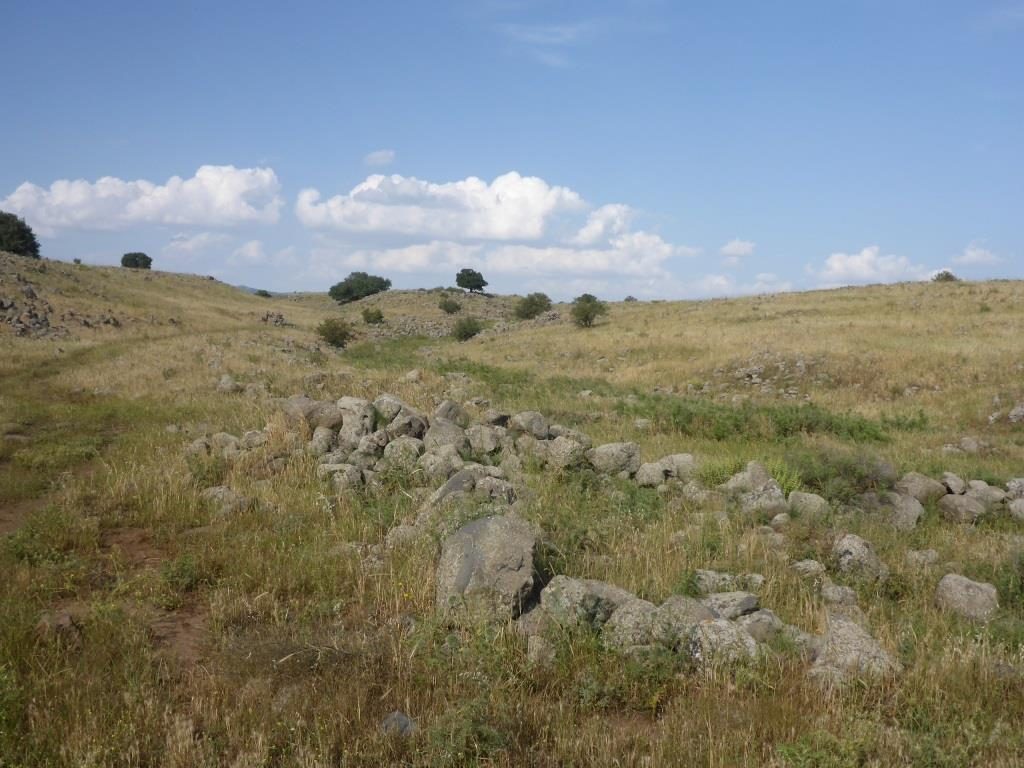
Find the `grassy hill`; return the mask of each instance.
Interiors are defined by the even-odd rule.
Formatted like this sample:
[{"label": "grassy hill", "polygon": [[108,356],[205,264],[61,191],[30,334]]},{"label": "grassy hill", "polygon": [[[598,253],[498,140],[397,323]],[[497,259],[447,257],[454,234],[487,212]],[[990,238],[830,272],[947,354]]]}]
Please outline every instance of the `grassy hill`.
[{"label": "grassy hill", "polygon": [[[888,487],[880,467],[1000,483],[1024,475],[1024,426],[1006,417],[1024,398],[1024,282],[918,283],[711,301],[614,303],[606,320],[586,331],[571,325],[565,305],[551,324],[514,322],[512,297],[459,296],[463,314],[484,317],[495,329],[463,344],[441,335],[452,321],[430,291],[392,291],[340,308],[323,293],[262,298],[201,276],[80,266],[0,255],[0,297],[47,317],[46,326],[24,336],[0,322],[0,765],[824,765],[1019,765],[1024,759],[1024,524],[1002,511],[967,527],[947,523],[931,501],[912,531],[850,507],[860,492]],[[541,665],[511,625],[452,621],[435,611],[435,572],[442,531],[395,551],[384,546],[390,530],[414,517],[434,485],[390,475],[377,490],[336,493],[318,473],[277,399],[301,392],[326,401],[388,392],[428,415],[446,397],[458,401],[479,421],[487,408],[536,411],[601,443],[634,440],[646,460],[686,451],[698,458],[698,483],[710,490],[757,459],[786,491],[817,492],[830,504],[824,518],[794,516],[774,540],[757,520],[693,500],[676,487],[657,492],[627,480],[545,470],[526,460],[517,511],[544,531],[543,573],[604,580],[654,603],[693,591],[697,569],[764,575],[760,600],[787,623],[813,634],[825,633],[830,610],[816,586],[795,574],[790,564],[810,557],[832,566],[832,542],[843,532],[867,538],[891,573],[883,582],[832,575],[853,590],[870,633],[904,668],[899,676],[821,691],[796,648],[779,639],[755,664],[696,673],[676,656],[623,657],[584,631],[553,638],[554,658]],[[947,570],[996,585],[1001,609],[991,621],[973,624],[935,608],[935,583]],[[232,462],[189,457],[185,447],[201,436],[264,429],[269,447]],[[350,319],[360,336],[342,352],[323,345],[314,329],[332,315]],[[200,494],[223,483],[252,502],[231,514],[219,514]],[[382,734],[380,721],[394,709],[415,717],[419,730],[409,739]],[[364,306],[383,310],[383,328],[362,324]],[[935,549],[935,563],[922,569],[906,553]]]}]

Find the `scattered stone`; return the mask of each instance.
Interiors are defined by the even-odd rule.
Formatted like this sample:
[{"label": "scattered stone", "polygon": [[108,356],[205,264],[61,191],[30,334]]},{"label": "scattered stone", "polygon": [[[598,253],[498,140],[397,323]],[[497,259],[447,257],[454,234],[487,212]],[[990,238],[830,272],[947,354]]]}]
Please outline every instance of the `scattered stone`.
[{"label": "scattered stone", "polygon": [[463,429],[469,427],[471,420],[469,413],[459,404],[451,400],[445,400],[439,405],[434,414],[435,418],[450,422]]},{"label": "scattered stone", "polygon": [[1018,498],[1009,502],[1008,507],[1008,511],[1013,518],[1019,521],[1024,521],[1024,498]]},{"label": "scattered stone", "polygon": [[956,495],[950,494],[940,498],[938,504],[939,510],[945,520],[956,523],[974,523],[987,512],[984,503],[975,497],[964,495]]},{"label": "scattered stone", "polygon": [[420,369],[412,369],[402,376],[399,380],[401,382],[410,384],[419,383],[422,379],[422,373]]},{"label": "scattered stone", "polygon": [[792,564],[791,568],[801,576],[807,578],[819,578],[825,575],[826,569],[824,565],[818,561],[811,559],[805,559]]},{"label": "scattered stone", "polygon": [[546,440],[549,436],[549,424],[547,419],[541,413],[534,411],[523,411],[512,416],[508,423],[508,429],[514,433],[521,433],[528,434],[539,440]]},{"label": "scattered stone", "polygon": [[942,476],[942,483],[946,488],[950,494],[961,494],[965,493],[967,486],[966,482],[958,476],[950,472],[945,472]]},{"label": "scattered stone", "polygon": [[889,517],[890,524],[898,531],[909,531],[916,527],[917,523],[924,514],[924,507],[915,497],[893,492],[888,492],[882,495],[883,502],[891,509]]},{"label": "scattered stone", "polygon": [[219,381],[216,388],[218,392],[226,394],[234,394],[243,391],[243,386],[235,381],[233,377],[229,374],[224,374]]},{"label": "scattered stone", "polygon": [[939,608],[952,612],[973,621],[986,622],[993,617],[999,606],[997,590],[992,584],[973,581],[961,575],[951,573],[943,576],[936,587],[935,600]]},{"label": "scattered stone", "polygon": [[654,634],[654,621],[657,609],[652,603],[635,597],[616,608],[602,628],[601,637],[603,642],[607,647],[621,651],[628,651],[639,646],[647,646],[652,643]]},{"label": "scattered stone", "polygon": [[822,583],[821,588],[821,596],[824,602],[831,605],[846,606],[856,606],[857,602],[857,595],[854,589],[850,587],[842,585],[837,585],[829,580]]},{"label": "scattered stone", "polygon": [[249,499],[224,485],[207,488],[200,493],[200,499],[214,507],[217,514],[225,516],[244,512],[250,505]]},{"label": "scattered stone", "polygon": [[689,654],[698,667],[706,669],[719,664],[728,665],[746,662],[755,659],[757,652],[756,642],[750,634],[733,622],[720,618],[703,620],[695,626],[690,637],[688,647]]},{"label": "scattered stone", "polygon": [[899,493],[913,497],[923,504],[940,499],[947,494],[947,489],[943,484],[917,472],[911,472],[903,476],[895,486],[895,490]]},{"label": "scattered stone", "polygon": [[387,735],[408,738],[413,736],[417,730],[417,722],[409,717],[403,712],[396,710],[385,717],[380,724],[381,731]]},{"label": "scattered stone", "polygon": [[924,550],[908,550],[905,555],[905,562],[910,568],[922,569],[926,568],[938,562],[939,554],[935,549],[926,549]]},{"label": "scattered stone", "polygon": [[586,452],[586,459],[597,472],[614,475],[625,474],[631,475],[636,473],[640,466],[640,449],[636,443],[628,442],[620,442],[601,445]]},{"label": "scattered stone", "polygon": [[694,629],[700,622],[718,617],[713,611],[696,599],[687,596],[675,595],[665,600],[658,608],[652,619],[653,639],[670,650],[676,650],[688,643]]},{"label": "scattered stone", "polygon": [[826,499],[817,494],[794,491],[789,494],[788,500],[790,511],[798,517],[813,520],[820,519],[829,513],[830,506]]},{"label": "scattered stone", "polygon": [[552,644],[545,638],[541,635],[535,634],[529,636],[527,642],[527,660],[529,664],[541,667],[549,666],[554,663],[556,656],[556,651]]},{"label": "scattered stone", "polygon": [[874,551],[870,543],[855,534],[847,534],[836,541],[833,547],[832,554],[835,559],[837,569],[842,573],[873,580],[885,580],[888,576],[888,568],[880,559]]},{"label": "scattered stone", "polygon": [[545,611],[554,621],[569,626],[583,624],[599,629],[610,617],[617,608],[629,601],[637,599],[632,593],[610,584],[596,580],[576,579],[561,575],[553,578],[541,592],[541,605]]},{"label": "scattered stone", "polygon": [[773,611],[766,609],[760,609],[736,618],[736,624],[742,628],[758,642],[764,643],[772,640],[783,631],[785,625]]},{"label": "scattered stone", "polygon": [[426,452],[433,452],[444,446],[451,446],[461,454],[467,451],[470,446],[464,430],[456,424],[442,419],[434,419],[427,430],[423,440]]},{"label": "scattered stone", "polygon": [[867,630],[858,623],[836,613],[830,611],[828,629],[823,637],[819,653],[808,674],[823,685],[835,685],[854,679],[872,678],[897,674],[903,670],[899,662],[883,649]]},{"label": "scattered stone", "polygon": [[700,600],[704,605],[720,617],[731,620],[757,611],[761,607],[757,595],[741,591],[713,593]]},{"label": "scattered stone", "polygon": [[781,532],[788,528],[791,521],[791,516],[787,513],[783,512],[776,515],[772,518],[769,524],[774,531]]}]

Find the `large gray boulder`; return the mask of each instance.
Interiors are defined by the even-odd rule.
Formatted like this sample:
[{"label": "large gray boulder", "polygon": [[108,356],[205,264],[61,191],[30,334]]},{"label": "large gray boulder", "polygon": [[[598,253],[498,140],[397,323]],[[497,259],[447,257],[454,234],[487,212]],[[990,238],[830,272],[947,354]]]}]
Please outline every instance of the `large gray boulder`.
[{"label": "large gray boulder", "polygon": [[974,621],[985,622],[992,618],[999,607],[997,590],[992,584],[973,581],[961,575],[951,573],[944,576],[939,582],[936,589],[935,598],[938,607]]},{"label": "large gray boulder", "polygon": [[584,463],[587,449],[584,445],[572,438],[565,436],[558,436],[548,444],[546,456],[548,466],[553,469],[567,469],[577,467]]},{"label": "large gray boulder", "polygon": [[757,648],[755,639],[741,627],[725,618],[703,620],[695,626],[690,635],[688,646],[688,653],[699,668],[706,669],[720,665],[732,665],[750,661],[756,658]]},{"label": "large gray boulder", "polygon": [[741,591],[734,591],[709,594],[700,601],[710,610],[720,617],[731,620],[757,611],[760,607],[759,600],[756,595]]},{"label": "large gray boulder", "polygon": [[760,609],[751,613],[740,616],[736,620],[736,624],[745,630],[758,642],[764,643],[769,642],[785,630],[786,626],[782,621],[773,611],[766,609]]},{"label": "large gray boulder", "polygon": [[343,411],[333,401],[318,401],[306,412],[305,417],[309,426],[315,429],[323,427],[332,430],[337,430],[342,426],[344,417]]},{"label": "large gray boulder", "polygon": [[506,432],[505,428],[478,424],[466,428],[466,436],[473,454],[480,456],[490,455],[501,448]]},{"label": "large gray boulder", "polygon": [[909,531],[915,528],[919,520],[924,514],[924,507],[915,497],[894,492],[888,492],[882,495],[882,500],[888,509],[890,524],[898,531]]},{"label": "large gray boulder", "polygon": [[950,494],[939,499],[938,506],[940,513],[944,519],[950,522],[967,524],[974,523],[987,512],[985,504],[975,497],[964,495],[954,495]]},{"label": "large gray boulder", "polygon": [[419,457],[424,453],[424,443],[419,439],[407,436],[403,436],[391,441],[383,448],[383,460],[377,464],[378,471],[389,470],[410,473],[415,470]]},{"label": "large gray boulder", "polygon": [[942,483],[917,472],[911,472],[903,476],[896,484],[895,490],[899,493],[913,497],[923,504],[940,499],[947,494],[947,487]]},{"label": "large gray boulder", "polygon": [[434,419],[439,419],[453,423],[464,429],[468,427],[471,422],[471,418],[468,412],[459,404],[451,400],[444,400],[436,409],[434,415]]},{"label": "large gray boulder", "polygon": [[903,668],[896,659],[881,647],[865,628],[858,623],[836,612],[830,611],[828,628],[820,643],[818,655],[808,674],[823,685],[839,684],[855,679],[866,679],[898,674]]},{"label": "large gray boulder", "polygon": [[390,394],[385,393],[380,395],[374,400],[372,404],[378,416],[379,422],[384,424],[388,424],[393,421],[406,406],[404,402],[399,398]]},{"label": "large gray boulder", "polygon": [[984,505],[987,511],[992,511],[1001,505],[1006,499],[1007,493],[1000,488],[992,486],[981,480],[970,480],[965,495],[967,496],[976,499]]},{"label": "large gray boulder", "polygon": [[797,491],[790,492],[788,500],[790,511],[797,516],[813,520],[822,518],[828,513],[830,508],[827,500],[817,494]]},{"label": "large gray boulder", "polygon": [[510,432],[528,434],[539,440],[546,440],[549,436],[549,423],[546,417],[541,413],[534,411],[525,411],[516,414],[509,419],[508,424],[508,428]]},{"label": "large gray boulder", "polygon": [[651,646],[654,635],[654,624],[657,608],[650,602],[638,598],[628,601],[618,607],[604,624],[601,631],[601,639],[606,647],[620,651],[629,651],[634,648]]},{"label": "large gray boulder", "polygon": [[655,641],[672,650],[676,650],[688,643],[693,630],[700,622],[718,617],[713,611],[694,598],[680,595],[675,595],[666,599],[658,608],[653,618],[653,636]]},{"label": "large gray boulder", "polygon": [[437,570],[436,601],[439,609],[446,610],[463,605],[478,615],[501,620],[515,619],[534,587],[534,553],[537,542],[537,533],[531,525],[517,517],[493,516],[470,522],[444,540]]},{"label": "large gray boulder", "polygon": [[463,468],[464,462],[456,448],[450,445],[441,447],[432,452],[426,452],[418,459],[416,468],[424,480],[429,483],[444,482],[456,472]]},{"label": "large gray boulder", "polygon": [[950,494],[963,494],[967,488],[966,482],[962,478],[951,472],[944,472],[941,481]]},{"label": "large gray boulder", "polygon": [[244,512],[250,505],[250,500],[227,486],[215,486],[203,490],[200,494],[200,498],[212,507],[218,515],[224,516]]},{"label": "large gray boulder", "polygon": [[634,442],[621,442],[601,445],[586,452],[586,459],[597,472],[614,475],[626,473],[632,475],[640,468],[640,447]]},{"label": "large gray boulder", "polygon": [[883,580],[888,577],[889,569],[880,559],[869,542],[854,534],[846,534],[838,539],[833,546],[832,554],[835,560],[837,570],[841,573],[872,580]]},{"label": "large gray boulder", "polygon": [[621,605],[638,598],[624,589],[600,581],[585,579],[575,579],[558,574],[541,591],[541,606],[549,617],[556,622],[567,626],[586,625],[599,629]]},{"label": "large gray boulder", "polygon": [[470,446],[464,430],[455,423],[440,419],[434,419],[423,439],[426,452],[431,452],[445,446],[452,446],[461,454],[465,453]]},{"label": "large gray boulder", "polygon": [[744,514],[758,516],[762,518],[771,518],[778,514],[785,512],[789,509],[789,505],[782,489],[774,479],[770,480],[760,487],[741,494],[739,498],[741,509]]},{"label": "large gray boulder", "polygon": [[1013,478],[1008,481],[1007,486],[1007,498],[1010,500],[1024,499],[1024,478]]},{"label": "large gray boulder", "polygon": [[392,440],[402,436],[407,436],[417,438],[422,438],[428,427],[427,419],[423,415],[411,408],[403,407],[389,423],[386,429]]},{"label": "large gray boulder", "polygon": [[697,467],[696,461],[691,454],[684,453],[665,456],[657,461],[643,464],[637,469],[635,480],[640,487],[656,487],[670,480],[677,480],[684,481],[690,479]]},{"label": "large gray boulder", "polygon": [[728,493],[744,493],[761,489],[773,479],[765,467],[760,462],[750,461],[744,470],[734,475],[727,481],[718,487],[719,489]]}]

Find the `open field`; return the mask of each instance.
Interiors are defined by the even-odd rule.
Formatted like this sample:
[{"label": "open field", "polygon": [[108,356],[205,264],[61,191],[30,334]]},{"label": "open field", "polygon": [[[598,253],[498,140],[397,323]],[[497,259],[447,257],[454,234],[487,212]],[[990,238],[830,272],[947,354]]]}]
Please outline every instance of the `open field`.
[{"label": "open field", "polygon": [[[590,331],[561,322],[515,324],[511,298],[461,297],[463,313],[481,315],[502,328],[460,344],[446,337],[373,338],[358,318],[362,306],[381,307],[388,328],[450,325],[432,292],[389,292],[340,309],[324,295],[257,297],[202,277],[31,262],[0,254],[0,297],[49,303],[49,333],[23,338],[0,328],[0,766],[125,766],[530,765],[1015,766],[1024,761],[1024,523],[999,502],[969,526],[945,520],[935,498],[925,499],[923,516],[906,528],[857,507],[865,492],[885,492],[907,471],[982,481],[1001,488],[1024,475],[1024,424],[1007,418],[1024,395],[1024,283],[921,283],[700,302],[623,303]],[[320,401],[391,394],[425,415],[452,399],[477,423],[490,407],[510,414],[530,410],[601,443],[633,441],[646,461],[684,452],[695,456],[694,486],[641,487],[633,479],[545,467],[524,442],[505,470],[518,495],[514,513],[539,528],[535,591],[557,574],[608,582],[652,603],[701,593],[697,570],[761,574],[760,604],[809,637],[827,636],[834,609],[822,584],[852,588],[844,609],[893,662],[891,670],[824,685],[800,636],[773,635],[744,663],[702,665],[674,650],[622,651],[589,626],[552,628],[536,645],[510,622],[438,610],[437,558],[448,532],[495,509],[475,498],[443,509],[425,533],[396,546],[387,534],[416,517],[438,484],[417,472],[382,472],[365,488],[336,491],[308,447],[312,425],[288,417],[281,399],[301,393]],[[763,463],[782,491],[820,494],[829,508],[776,524],[712,491],[754,460]],[[996,586],[999,608],[982,622],[937,607],[936,584],[948,572]],[[838,568],[833,543],[848,532],[865,538],[887,569],[886,577]],[[227,458],[185,451],[202,436],[263,430],[265,443]],[[364,337],[340,353],[318,341],[316,325],[336,314],[348,317]],[[227,512],[200,494],[211,486],[228,486],[246,500]],[[410,736],[381,731],[383,718],[399,709],[417,722]],[[825,564],[829,574],[807,579],[791,567],[806,558]],[[266,313],[283,314],[286,326],[264,321]],[[931,563],[906,555],[934,549]]]}]

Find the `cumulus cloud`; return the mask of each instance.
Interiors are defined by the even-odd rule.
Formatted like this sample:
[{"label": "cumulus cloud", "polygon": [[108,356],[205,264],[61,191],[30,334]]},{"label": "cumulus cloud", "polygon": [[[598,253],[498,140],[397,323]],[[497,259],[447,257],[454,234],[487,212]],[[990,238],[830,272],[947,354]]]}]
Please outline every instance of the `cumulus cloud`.
[{"label": "cumulus cloud", "polygon": [[873,245],[853,254],[841,253],[834,253],[827,258],[823,269],[818,272],[818,278],[823,286],[830,287],[855,284],[876,283],[928,279],[929,270],[921,265],[912,264],[907,257],[891,255],[881,255],[879,246]]},{"label": "cumulus cloud", "polygon": [[364,164],[371,166],[387,166],[394,162],[396,155],[395,149],[380,149],[368,153],[364,158]]},{"label": "cumulus cloud", "polygon": [[628,229],[632,215],[632,211],[629,206],[621,204],[607,204],[590,213],[586,223],[575,236],[570,239],[571,243],[579,245],[590,245],[605,240],[614,235],[619,235]]},{"label": "cumulus cloud", "polygon": [[182,233],[176,234],[172,239],[163,249],[164,253],[172,256],[177,255],[192,255],[206,251],[214,247],[223,245],[231,239],[223,233],[201,232],[193,235]]},{"label": "cumulus cloud", "polygon": [[259,240],[250,240],[242,245],[233,252],[228,260],[229,264],[236,265],[255,265],[264,263],[267,259],[267,255],[262,242]]},{"label": "cumulus cloud", "polygon": [[726,257],[744,257],[752,255],[756,247],[756,243],[750,241],[738,239],[734,239],[720,247],[720,254]]},{"label": "cumulus cloud", "polygon": [[672,257],[688,254],[654,234],[645,232],[630,232],[611,238],[604,247],[577,248],[561,246],[542,247],[525,245],[505,245],[489,250],[484,263],[488,269],[500,273],[544,274],[559,273],[605,274],[643,276],[666,275],[665,262]]},{"label": "cumulus cloud", "polygon": [[296,215],[306,227],[368,233],[387,233],[443,239],[535,240],[542,237],[549,219],[556,213],[583,209],[586,205],[577,193],[565,187],[551,186],[542,179],[509,172],[496,178],[490,183],[475,177],[453,182],[433,183],[399,175],[372,175],[349,192],[322,201],[318,189],[306,189],[300,192],[296,205]]},{"label": "cumulus cloud", "polygon": [[965,248],[962,254],[952,259],[953,264],[967,266],[992,265],[1000,263],[1001,259],[993,253],[977,244],[973,243]]},{"label": "cumulus cloud", "polygon": [[103,177],[94,182],[83,180],[57,180],[47,189],[26,181],[0,203],[0,208],[17,213],[45,235],[68,229],[114,230],[141,224],[163,224],[197,226],[225,226],[258,222],[272,223],[277,221],[283,201],[279,196],[280,184],[271,168],[243,168],[204,165],[191,178],[172,177],[162,185],[145,180],[127,181],[114,177]]}]

